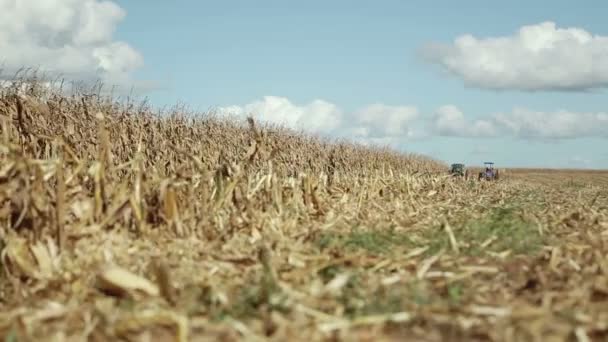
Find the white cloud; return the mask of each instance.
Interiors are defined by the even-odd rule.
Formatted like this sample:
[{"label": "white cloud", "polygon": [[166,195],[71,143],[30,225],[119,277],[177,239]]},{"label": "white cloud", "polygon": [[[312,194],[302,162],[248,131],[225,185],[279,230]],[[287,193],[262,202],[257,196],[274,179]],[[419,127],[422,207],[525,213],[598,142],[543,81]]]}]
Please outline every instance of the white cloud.
[{"label": "white cloud", "polygon": [[445,105],[437,109],[433,119],[432,129],[437,135],[444,136],[467,137],[487,137],[496,135],[496,130],[493,123],[485,120],[478,120],[471,122],[466,119],[462,111],[453,105]]},{"label": "white cloud", "polygon": [[515,108],[512,112],[495,114],[487,119],[471,121],[467,119],[461,110],[452,105],[446,105],[437,109],[430,126],[432,133],[441,136],[468,137],[488,137],[509,136],[526,139],[550,140],[584,138],[589,137],[601,137],[608,138],[608,113],[579,113],[562,110],[551,112],[544,112],[521,108]]},{"label": "white cloud", "polygon": [[259,120],[265,122],[282,125],[294,129],[300,129],[312,132],[329,132],[338,128],[342,121],[343,112],[335,105],[323,100],[315,100],[306,105],[300,106],[293,104],[288,98],[273,96],[264,96],[263,99],[252,102],[243,106],[231,106],[219,108],[219,112],[225,114],[230,114],[244,117],[250,115]]},{"label": "white cloud", "polygon": [[380,138],[413,137],[414,131],[411,125],[414,120],[418,118],[419,114],[417,108],[410,106],[390,106],[382,104],[372,104],[354,112],[350,117],[350,122],[345,125],[346,131],[357,137],[376,139]]},{"label": "white cloud", "polygon": [[543,112],[520,108],[516,108],[510,113],[502,113],[494,116],[494,121],[508,133],[521,138],[554,139],[567,139],[587,137],[601,137],[608,138],[608,113],[579,113],[562,110],[551,112]]},{"label": "white cloud", "polygon": [[217,112],[222,115],[234,115],[241,118],[251,115],[261,121],[282,125],[294,129],[302,130],[313,133],[320,133],[330,136],[348,138],[362,143],[385,144],[396,144],[404,139],[417,137],[411,125],[418,116],[418,111],[415,107],[407,106],[390,106],[382,104],[373,104],[352,112],[346,112],[335,104],[323,100],[317,99],[303,105],[294,104],[288,98],[273,96],[266,96],[261,99],[242,106],[234,106],[220,107]]},{"label": "white cloud", "polygon": [[0,64],[3,70],[3,76],[9,76],[20,68],[38,68],[42,72],[59,73],[67,77],[83,80],[99,79],[113,85],[128,85],[131,81],[131,73],[144,64],[140,53],[128,44],[113,39],[114,30],[120,21],[124,19],[126,12],[112,1],[86,0],[48,0],[30,1],[0,0]]},{"label": "white cloud", "polygon": [[463,35],[455,39],[453,44],[437,44],[428,46],[423,50],[428,60],[438,64],[446,71],[464,80],[466,84],[482,88],[495,89],[514,89],[527,91],[546,90],[586,90],[608,86],[608,36],[593,35],[581,28],[557,28],[554,22],[544,22],[536,25],[522,26],[515,35],[499,37],[477,38],[470,34]]},{"label": "white cloud", "polygon": [[[397,146],[405,142],[427,137],[441,136],[477,138],[508,137],[541,140],[554,140],[593,137],[601,137],[608,138],[608,113],[578,113],[561,110],[552,112],[543,112],[520,108],[515,108],[512,112],[495,114],[483,119],[471,120],[455,105],[445,105],[436,109],[435,113],[426,119],[420,115],[419,110],[412,106],[392,106],[376,103],[348,113],[331,102],[318,99],[306,104],[295,104],[285,97],[266,96],[261,99],[242,106],[234,106],[220,107],[216,112],[221,115],[235,115],[241,119],[251,114],[259,121],[283,125],[287,127],[312,133],[319,133],[331,137],[351,139],[360,143]],[[474,151],[474,153],[483,153],[483,151]]]}]

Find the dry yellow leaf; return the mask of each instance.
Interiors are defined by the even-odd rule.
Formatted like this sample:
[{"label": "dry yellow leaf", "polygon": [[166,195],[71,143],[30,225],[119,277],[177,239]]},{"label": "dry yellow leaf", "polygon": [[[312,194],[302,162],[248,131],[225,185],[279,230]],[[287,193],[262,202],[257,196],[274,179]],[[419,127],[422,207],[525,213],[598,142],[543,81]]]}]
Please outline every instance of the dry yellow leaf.
[{"label": "dry yellow leaf", "polygon": [[99,273],[98,278],[98,284],[99,288],[111,294],[121,296],[142,293],[149,296],[159,296],[160,291],[157,285],[146,279],[127,270],[117,266],[108,266]]}]

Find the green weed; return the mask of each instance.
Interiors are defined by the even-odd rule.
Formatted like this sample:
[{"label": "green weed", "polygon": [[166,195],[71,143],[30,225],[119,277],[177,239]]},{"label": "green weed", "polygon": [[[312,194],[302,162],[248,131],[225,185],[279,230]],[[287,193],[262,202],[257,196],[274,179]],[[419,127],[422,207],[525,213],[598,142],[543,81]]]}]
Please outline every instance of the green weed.
[{"label": "green weed", "polygon": [[463,231],[462,240],[472,242],[469,248],[469,253],[473,255],[479,255],[484,249],[480,244],[491,238],[496,238],[487,248],[493,251],[503,251],[509,249],[515,254],[530,254],[539,250],[542,244],[542,240],[534,224],[524,219],[518,212],[516,208],[510,207],[505,208],[498,208],[492,211],[490,215],[479,221],[473,221],[468,224]]},{"label": "green weed", "polygon": [[447,286],[448,302],[452,305],[457,305],[461,302],[463,294],[463,286],[459,283],[452,283]]},{"label": "green weed", "polygon": [[[469,220],[463,223],[462,226],[453,228],[454,234],[462,254],[472,256],[481,256],[485,251],[500,252],[509,249],[515,254],[531,254],[539,250],[542,244],[542,239],[534,223],[528,221],[521,216],[517,207],[512,207],[493,208],[490,213],[480,219]],[[438,227],[424,234],[428,248],[426,255],[433,255],[442,250],[450,251],[450,239],[443,229]],[[488,240],[493,240],[488,246],[481,245]]]},{"label": "green weed", "polygon": [[329,233],[325,233],[320,236],[316,243],[318,248],[322,250],[332,247],[340,247],[349,250],[365,250],[374,254],[385,254],[394,252],[395,248],[404,247],[410,247],[416,245],[410,238],[409,233],[403,232],[398,232],[393,229],[383,230],[364,230],[354,229],[347,234]]}]

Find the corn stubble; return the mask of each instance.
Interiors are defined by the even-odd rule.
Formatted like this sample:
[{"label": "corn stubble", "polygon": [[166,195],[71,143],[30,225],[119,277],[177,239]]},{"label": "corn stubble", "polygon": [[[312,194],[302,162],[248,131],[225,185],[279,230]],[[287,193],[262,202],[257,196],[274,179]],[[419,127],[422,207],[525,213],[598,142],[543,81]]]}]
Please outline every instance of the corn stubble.
[{"label": "corn stubble", "polygon": [[83,94],[65,95],[46,89],[3,88],[0,98],[0,240],[2,269],[0,275],[0,333],[8,340],[100,341],[111,340],[148,341],[265,340],[535,341],[600,340],[608,337],[608,201],[606,173],[585,174],[578,183],[557,173],[529,178],[524,171],[509,173],[498,183],[462,181],[445,176],[446,165],[423,156],[399,154],[390,150],[329,141],[276,127],[213,117],[181,115],[178,109],[161,118],[148,108]]}]

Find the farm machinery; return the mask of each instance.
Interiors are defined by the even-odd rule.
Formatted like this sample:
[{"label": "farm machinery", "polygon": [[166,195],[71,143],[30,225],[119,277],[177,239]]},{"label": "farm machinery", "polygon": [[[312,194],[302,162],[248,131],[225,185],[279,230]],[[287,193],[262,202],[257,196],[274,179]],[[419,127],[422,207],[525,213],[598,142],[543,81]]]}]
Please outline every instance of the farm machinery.
[{"label": "farm machinery", "polygon": [[498,180],[499,178],[499,172],[498,170],[494,168],[494,163],[492,162],[484,162],[484,164],[485,170],[479,173],[478,179],[481,180],[485,180],[489,181],[494,180]]},{"label": "farm machinery", "polygon": [[452,164],[449,172],[452,176],[459,177],[463,177],[468,180],[468,170],[466,170],[465,165],[461,163],[455,163],[453,164]]}]

